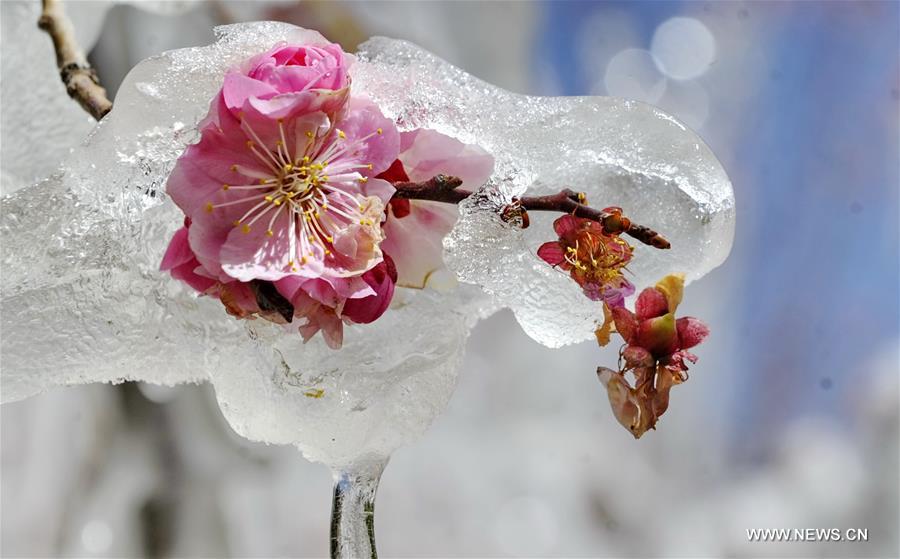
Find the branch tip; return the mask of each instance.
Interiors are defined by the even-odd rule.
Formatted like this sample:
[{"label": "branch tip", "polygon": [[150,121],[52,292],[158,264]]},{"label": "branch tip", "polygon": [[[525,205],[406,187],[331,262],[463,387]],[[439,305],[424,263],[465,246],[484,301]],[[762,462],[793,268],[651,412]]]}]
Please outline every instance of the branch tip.
[{"label": "branch tip", "polygon": [[98,121],[104,117],[112,108],[112,102],[108,99],[105,89],[101,86],[96,72],[90,65],[83,51],[75,39],[73,26],[65,12],[61,0],[42,0],[42,12],[37,23],[38,27],[46,32],[52,40],[61,79],[69,96],[76,100],[82,108]]}]

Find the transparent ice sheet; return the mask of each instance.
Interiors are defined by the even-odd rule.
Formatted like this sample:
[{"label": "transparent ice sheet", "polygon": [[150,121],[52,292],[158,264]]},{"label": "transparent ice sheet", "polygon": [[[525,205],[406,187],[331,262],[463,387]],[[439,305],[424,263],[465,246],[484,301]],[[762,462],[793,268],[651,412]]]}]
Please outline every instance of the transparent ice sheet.
[{"label": "transparent ice sheet", "polygon": [[263,321],[237,321],[227,316],[218,301],[198,297],[157,269],[169,238],[182,222],[181,214],[164,193],[165,180],[185,145],[197,139],[196,128],[229,67],[279,41],[306,42],[322,40],[319,34],[282,23],[252,23],[219,28],[219,41],[211,46],[167,52],[137,64],[121,85],[113,111],[66,161],[60,174],[2,200],[2,400],[18,400],[56,385],[138,379],[161,384],[206,381],[214,383],[221,408],[235,430],[253,440],[297,445],[308,458],[340,466],[364,454],[382,456],[419,435],[445,406],[455,384],[457,368],[468,331],[476,320],[501,306],[510,306],[531,337],[552,347],[589,338],[600,308],[588,304],[572,282],[533,256],[539,243],[552,238],[551,215],[532,215],[532,228],[523,231],[501,224],[494,211],[517,194],[550,192],[566,186],[586,191],[592,204],[621,205],[633,219],[662,231],[674,242],[670,252],[639,247],[632,269],[639,287],[669,271],[684,271],[694,280],[720,263],[729,252],[733,227],[733,199],[727,177],[705,145],[675,120],[646,105],[606,98],[539,98],[514,95],[477,80],[409,43],[378,38],[365,43],[353,72],[355,92],[367,92],[402,129],[428,127],[487,148],[497,160],[496,174],[480,195],[463,204],[462,218],[445,243],[447,261],[465,283],[451,294],[399,289],[391,310],[375,324],[349,327],[341,351],[328,350],[319,337],[303,346],[298,335]]}]

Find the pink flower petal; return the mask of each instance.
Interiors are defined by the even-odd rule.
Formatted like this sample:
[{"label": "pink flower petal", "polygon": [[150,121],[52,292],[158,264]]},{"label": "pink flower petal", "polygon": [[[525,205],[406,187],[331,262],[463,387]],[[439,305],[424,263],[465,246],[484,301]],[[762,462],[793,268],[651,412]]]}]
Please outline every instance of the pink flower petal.
[{"label": "pink flower petal", "polygon": [[554,232],[561,238],[565,238],[575,233],[580,225],[581,219],[569,214],[566,214],[556,219],[553,224]]},{"label": "pink flower petal", "polygon": [[364,196],[373,196],[379,198],[385,205],[389,202],[396,191],[392,184],[384,180],[376,178],[372,178],[360,185],[360,190]]},{"label": "pink flower petal", "polygon": [[225,306],[228,313],[239,318],[246,318],[256,313],[260,312],[255,295],[247,284],[239,282],[219,283],[217,289],[220,300]]},{"label": "pink flower petal", "polygon": [[636,337],[638,329],[638,321],[635,315],[630,311],[623,307],[611,307],[610,309],[615,323],[616,329],[627,343],[633,343]]},{"label": "pink flower petal", "polygon": [[679,343],[674,315],[670,314],[664,314],[664,315],[640,321],[636,339],[633,343],[645,348],[655,356],[661,358],[677,350]]},{"label": "pink flower petal", "polygon": [[349,93],[349,88],[335,91],[321,89],[299,92],[290,92],[277,95],[268,99],[256,97],[250,98],[244,108],[246,114],[251,114],[250,107],[260,115],[270,119],[286,119],[300,114],[318,111],[333,115],[344,103]]},{"label": "pink flower petal", "polygon": [[643,347],[632,345],[627,345],[623,352],[623,357],[627,366],[632,368],[639,367],[651,367],[655,365],[655,360],[650,352]]},{"label": "pink flower petal", "polygon": [[438,174],[459,177],[466,188],[477,189],[489,179],[494,167],[494,158],[482,148],[473,144],[465,144],[454,138],[429,129],[420,129],[412,132],[401,133],[401,143],[404,147],[401,152],[399,158],[410,180],[417,181],[427,180]]},{"label": "pink flower petal", "polygon": [[366,280],[364,275],[340,278],[333,278],[327,277],[322,279],[331,285],[333,290],[341,297],[347,299],[351,299],[367,297],[377,293]]},{"label": "pink flower petal", "polygon": [[348,113],[335,123],[336,127],[346,134],[346,142],[358,141],[368,137],[369,141],[364,141],[355,149],[346,151],[340,158],[332,158],[332,162],[336,165],[343,159],[348,159],[359,163],[372,165],[372,169],[364,169],[360,171],[364,176],[374,177],[386,170],[397,157],[400,142],[399,135],[393,122],[384,116],[378,106],[367,98],[353,96],[350,100]]},{"label": "pink flower petal", "polygon": [[206,293],[217,284],[216,280],[209,278],[202,274],[203,270],[195,258],[189,262],[178,266],[171,270],[172,277],[182,281],[195,290],[201,293]]},{"label": "pink flower petal", "polygon": [[182,227],[172,237],[160,265],[160,271],[167,271],[186,263],[194,259],[194,255],[190,248],[188,241],[188,227]]},{"label": "pink flower petal", "polygon": [[443,255],[443,239],[452,229],[458,217],[458,208],[454,205],[423,201],[410,201],[409,214],[402,218],[389,217],[383,226],[386,237],[381,246],[383,251],[393,255],[398,277],[397,284],[404,287],[425,288],[434,273],[444,268]]},{"label": "pink flower petal", "polygon": [[666,298],[661,292],[654,288],[646,288],[639,295],[635,304],[635,313],[638,319],[641,320],[658,317],[668,313],[668,303]]},{"label": "pink flower petal", "polygon": [[[193,215],[193,223],[189,230],[189,241],[191,248],[200,264],[208,271],[210,275],[225,283],[234,279],[224,273],[221,266],[220,256],[221,248],[233,228],[227,220],[229,216],[213,215],[212,212],[200,211]],[[224,208],[214,211],[224,213],[229,211]],[[232,214],[232,221],[237,218]],[[231,208],[235,212],[240,210]]]},{"label": "pink flower petal", "polygon": [[[242,175],[236,171],[237,167],[253,169],[260,167],[260,163],[244,144],[245,138],[240,131],[220,132],[214,125],[202,130],[201,140],[196,144],[188,146],[184,153],[178,160],[167,181],[166,190],[173,200],[189,217],[203,209],[212,196],[223,188],[224,184],[237,185],[246,184],[251,179]],[[225,122],[233,122],[230,116],[221,120]]]},{"label": "pink flower petal", "polygon": [[552,266],[556,266],[565,262],[565,252],[563,246],[557,241],[551,241],[543,244],[538,248],[537,255],[543,260]]},{"label": "pink flower petal", "polygon": [[397,274],[391,259],[386,253],[383,262],[362,276],[363,278],[375,292],[372,296],[347,300],[342,311],[342,316],[356,323],[371,323],[382,315],[389,307],[394,291],[394,285],[397,279]]},{"label": "pink flower petal", "polygon": [[[273,281],[292,275],[310,278],[320,277],[324,270],[324,253],[320,245],[313,244],[309,249],[312,253],[300,254],[299,249],[299,241],[295,240],[293,244],[295,252],[291,252],[292,245],[289,232],[293,225],[286,212],[282,212],[272,226],[272,236],[268,235],[266,225],[270,216],[263,216],[260,222],[249,226],[249,231],[242,226],[232,226],[221,246],[218,257],[223,271],[233,278],[243,281],[258,279]],[[241,208],[252,207],[252,203],[248,203]]]},{"label": "pink flower petal", "polygon": [[691,317],[678,318],[676,322],[680,348],[687,349],[695,346],[700,343],[709,335],[710,331],[707,325],[698,319]]},{"label": "pink flower petal", "polygon": [[278,94],[278,90],[274,87],[266,83],[242,74],[238,72],[229,72],[224,79],[222,90],[224,100],[227,107],[231,110],[235,112],[242,110],[248,99],[257,98],[269,98]]},{"label": "pink flower petal", "polygon": [[327,282],[321,279],[312,279],[304,282],[302,287],[303,291],[313,299],[324,305],[333,309],[336,308],[343,303],[344,298],[340,297],[333,287]]},{"label": "pink flower petal", "polygon": [[320,312],[318,319],[318,323],[321,330],[327,346],[334,350],[340,349],[343,341],[343,324],[339,317],[332,313],[324,312]]},{"label": "pink flower petal", "polygon": [[294,304],[295,310],[300,309],[307,320],[297,328],[306,343],[316,334],[321,331],[326,344],[332,349],[340,349],[343,339],[343,324],[339,317],[329,308],[314,301],[307,296],[308,303],[298,299]]}]

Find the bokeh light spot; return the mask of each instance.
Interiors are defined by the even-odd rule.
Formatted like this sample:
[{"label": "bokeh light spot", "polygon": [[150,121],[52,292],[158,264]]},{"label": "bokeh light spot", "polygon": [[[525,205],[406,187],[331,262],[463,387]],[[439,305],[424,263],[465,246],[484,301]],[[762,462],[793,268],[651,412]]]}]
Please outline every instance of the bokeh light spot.
[{"label": "bokeh light spot", "polygon": [[651,45],[651,53],[658,69],[666,76],[673,79],[682,80],[694,79],[704,74],[712,64],[716,56],[716,41],[709,29],[699,20],[687,17],[673,17],[662,23],[655,31]]}]

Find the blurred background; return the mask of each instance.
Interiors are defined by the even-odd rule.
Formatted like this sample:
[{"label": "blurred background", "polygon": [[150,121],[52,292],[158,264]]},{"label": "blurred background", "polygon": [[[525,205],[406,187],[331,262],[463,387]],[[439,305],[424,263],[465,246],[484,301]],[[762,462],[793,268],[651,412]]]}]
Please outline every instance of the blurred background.
[{"label": "blurred background", "polygon": [[[542,348],[524,334],[504,311],[476,326],[451,406],[418,443],[395,453],[379,489],[376,519],[380,553],[387,557],[500,557],[504,556],[659,557],[898,557],[900,354],[898,135],[900,4],[893,2],[232,2],[158,2],[140,5],[69,1],[69,12],[96,28],[91,57],[110,93],[137,61],[166,49],[210,43],[214,24],[274,18],[317,29],[349,50],[373,34],[412,40],[486,81],[516,92],[545,95],[614,95],[654,103],[697,130],[721,160],[734,183],[738,218],[734,249],[727,263],[687,289],[684,313],[706,319],[714,332],[656,430],[636,441],[616,423],[594,369],[616,357],[589,343],[557,350]],[[209,386],[162,387],[127,384],[59,389],[2,408],[2,556],[7,557],[310,557],[327,555],[331,476],[326,467],[308,463],[294,449],[247,443],[224,423]],[[759,528],[868,528],[866,543],[749,543],[745,530]],[[12,25],[38,4],[3,0],[3,43],[35,33],[32,62],[53,57],[49,42],[35,27]],[[12,168],[9,123],[3,122],[4,173]]]}]

